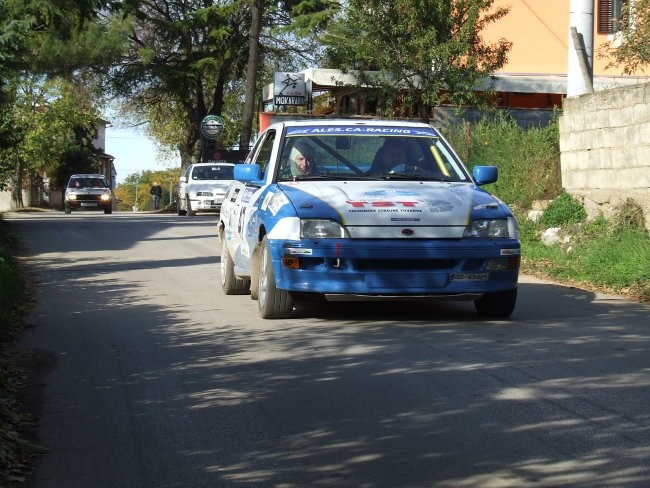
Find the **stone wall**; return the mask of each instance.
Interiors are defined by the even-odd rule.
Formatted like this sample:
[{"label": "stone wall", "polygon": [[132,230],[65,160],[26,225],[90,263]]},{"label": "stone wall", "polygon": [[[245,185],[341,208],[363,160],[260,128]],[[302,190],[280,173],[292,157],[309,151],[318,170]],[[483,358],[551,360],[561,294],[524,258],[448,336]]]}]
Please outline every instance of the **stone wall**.
[{"label": "stone wall", "polygon": [[601,213],[606,217],[611,216],[616,206],[631,198],[644,209],[646,228],[650,229],[650,83],[630,87],[607,90],[565,100],[560,125],[560,138],[562,181],[563,187],[574,196],[581,198],[590,217],[595,217]]}]

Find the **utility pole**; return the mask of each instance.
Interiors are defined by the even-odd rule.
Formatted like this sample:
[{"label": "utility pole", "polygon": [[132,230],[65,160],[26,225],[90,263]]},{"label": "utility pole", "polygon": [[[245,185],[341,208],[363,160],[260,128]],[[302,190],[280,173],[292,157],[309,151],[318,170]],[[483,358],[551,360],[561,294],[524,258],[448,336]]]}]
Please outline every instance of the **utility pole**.
[{"label": "utility pole", "polygon": [[132,209],[135,213],[136,212],[139,210],[138,205],[138,191],[140,178],[140,174],[138,173],[136,177],[135,197],[135,201]]},{"label": "utility pole", "polygon": [[593,45],[594,35],[594,0],[570,0],[569,34],[568,47],[567,97],[575,97],[593,92],[593,55],[594,49]]}]

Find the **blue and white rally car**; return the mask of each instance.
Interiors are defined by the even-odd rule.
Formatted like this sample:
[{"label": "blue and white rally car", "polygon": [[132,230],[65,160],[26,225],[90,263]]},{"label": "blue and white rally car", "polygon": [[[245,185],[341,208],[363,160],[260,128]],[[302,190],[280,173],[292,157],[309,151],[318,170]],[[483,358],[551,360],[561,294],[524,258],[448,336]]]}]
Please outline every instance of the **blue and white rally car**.
[{"label": "blue and white rally car", "polygon": [[315,295],[331,300],[473,299],[478,313],[490,317],[508,317],[515,308],[520,257],[517,221],[506,204],[479,187],[497,180],[497,167],[476,166],[471,176],[454,151],[434,127],[421,123],[368,120],[315,120],[274,123],[261,136],[244,164],[235,166],[234,179],[226,195],[220,214],[221,262],[221,283],[225,295],[250,293],[257,300],[262,318],[282,318],[290,316],[296,299]]}]

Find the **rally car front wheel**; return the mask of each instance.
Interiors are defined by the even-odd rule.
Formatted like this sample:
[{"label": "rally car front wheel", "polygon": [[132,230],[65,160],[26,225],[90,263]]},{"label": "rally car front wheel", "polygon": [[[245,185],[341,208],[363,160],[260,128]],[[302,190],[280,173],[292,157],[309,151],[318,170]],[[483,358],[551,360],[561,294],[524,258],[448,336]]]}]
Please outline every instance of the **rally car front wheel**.
[{"label": "rally car front wheel", "polygon": [[180,216],[185,216],[187,212],[186,211],[183,207],[182,209],[182,205],[181,203],[182,199],[179,197],[177,200],[176,205],[177,203],[177,215]]},{"label": "rally car front wheel", "polygon": [[221,243],[221,252],[220,265],[222,289],[225,295],[234,295],[247,294],[250,286],[250,280],[246,279],[238,279],[234,272],[234,265],[230,255],[225,240],[222,236]]},{"label": "rally car front wheel", "polygon": [[258,285],[258,304],[260,316],[265,319],[271,319],[286,318],[290,316],[293,310],[293,300],[288,291],[276,288],[274,273],[272,263],[270,248],[266,235],[261,244],[261,251],[259,263]]}]

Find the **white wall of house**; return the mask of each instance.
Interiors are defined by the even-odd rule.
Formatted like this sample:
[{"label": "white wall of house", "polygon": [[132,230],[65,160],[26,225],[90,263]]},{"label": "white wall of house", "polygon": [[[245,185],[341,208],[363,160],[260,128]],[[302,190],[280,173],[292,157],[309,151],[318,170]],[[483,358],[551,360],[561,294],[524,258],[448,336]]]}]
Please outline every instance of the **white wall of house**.
[{"label": "white wall of house", "polygon": [[610,216],[616,207],[630,198],[634,200],[645,210],[646,228],[650,229],[650,83],[604,91],[565,100],[560,125],[560,140],[562,179],[563,187],[570,193],[582,199],[590,218],[602,213],[606,217]]}]

